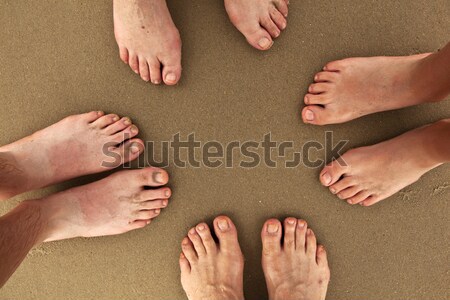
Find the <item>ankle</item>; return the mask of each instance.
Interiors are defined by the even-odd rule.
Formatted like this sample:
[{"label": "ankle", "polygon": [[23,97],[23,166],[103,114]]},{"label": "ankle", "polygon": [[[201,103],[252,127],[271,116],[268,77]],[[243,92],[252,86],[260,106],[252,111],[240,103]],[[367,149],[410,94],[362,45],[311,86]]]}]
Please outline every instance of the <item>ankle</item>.
[{"label": "ankle", "polygon": [[47,216],[45,213],[40,199],[35,199],[31,200],[27,200],[22,202],[15,208],[13,212],[19,214],[23,217],[23,222],[28,223],[23,225],[29,226],[31,232],[30,235],[34,240],[34,245],[40,244],[46,240],[48,236],[48,223]]}]

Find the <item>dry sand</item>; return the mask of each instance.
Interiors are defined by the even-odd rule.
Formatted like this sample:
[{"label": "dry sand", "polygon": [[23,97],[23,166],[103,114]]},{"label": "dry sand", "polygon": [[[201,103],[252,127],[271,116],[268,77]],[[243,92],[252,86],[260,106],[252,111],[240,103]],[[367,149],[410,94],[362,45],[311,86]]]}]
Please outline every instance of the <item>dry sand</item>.
[{"label": "dry sand", "polygon": [[[336,139],[350,139],[347,148],[379,142],[421,125],[450,116],[450,101],[372,115],[343,125],[316,127],[302,124],[299,117],[302,97],[314,74],[328,61],[349,56],[404,55],[437,50],[449,40],[450,4],[447,0],[357,1],[291,1],[288,27],[269,52],[263,53],[252,49],[228,21],[221,0],[169,1],[174,20],[180,30],[183,41],[183,79],[177,87],[155,87],[140,80],[119,58],[113,34],[111,1],[8,1],[0,3],[0,100],[2,110],[0,144],[7,144],[71,114],[100,109],[131,117],[141,128],[140,138],[161,143],[179,131],[183,137],[193,131],[201,142],[214,139],[224,143],[234,140],[259,139],[269,131],[277,141],[292,140],[300,145],[309,140],[323,141],[325,130],[332,130]],[[420,181],[380,204],[370,208],[352,207],[332,196],[317,180],[320,168],[273,169],[263,166],[251,169],[176,168],[172,165],[168,168],[174,193],[169,207],[147,228],[118,236],[87,239],[76,239],[46,244],[34,249],[0,293],[0,299],[184,299],[178,268],[179,243],[189,227],[224,212],[235,220],[246,259],[245,286],[247,299],[264,299],[266,295],[260,261],[261,250],[259,232],[264,220],[270,217],[296,216],[307,220],[328,250],[332,276],[327,299],[446,299],[450,298],[448,269],[450,167],[442,166],[425,175]],[[94,180],[104,175],[80,179],[1,203],[1,213],[6,212],[19,201]]]}]

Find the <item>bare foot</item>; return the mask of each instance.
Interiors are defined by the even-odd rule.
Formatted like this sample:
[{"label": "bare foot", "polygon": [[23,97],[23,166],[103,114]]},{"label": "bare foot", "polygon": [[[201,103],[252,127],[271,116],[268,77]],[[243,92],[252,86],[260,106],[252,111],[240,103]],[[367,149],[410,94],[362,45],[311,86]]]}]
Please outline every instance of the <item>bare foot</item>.
[{"label": "bare foot", "polygon": [[167,206],[171,192],[169,188],[148,189],[148,187],[160,187],[168,182],[168,174],[162,169],[149,167],[144,169],[120,171],[115,173],[104,179],[87,185],[71,189],[55,194],[43,199],[30,200],[31,203],[39,205],[41,217],[45,220],[44,241],[51,241],[79,237],[89,237],[119,234],[148,225],[152,219],[158,216],[163,208]]},{"label": "bare foot", "polygon": [[130,119],[126,117],[121,119],[115,114],[105,115],[101,112],[92,111],[88,113],[70,116],[61,121],[18,141],[0,148],[0,199],[7,198],[20,193],[84,175],[95,173],[112,169],[125,162],[136,159],[144,150],[144,143],[138,139],[130,139],[138,134],[138,128],[132,124]]},{"label": "bare foot", "polygon": [[314,78],[315,83],[309,85],[308,94],[303,98],[306,105],[302,112],[303,122],[318,125],[341,123],[358,118],[365,115],[382,111],[392,110],[442,99],[446,96],[441,94],[442,87],[434,87],[428,83],[436,77],[428,67],[430,60],[426,60],[430,53],[399,57],[350,58],[328,63],[321,72],[317,73]]},{"label": "bare foot", "polygon": [[[403,188],[415,182],[425,173],[445,162],[450,161],[449,141],[450,131],[450,120],[443,120],[436,123],[410,131],[390,140],[370,146],[353,149],[347,152],[340,158],[334,161],[323,169],[320,175],[320,180],[323,185],[328,186],[330,191],[341,199],[345,200],[350,204],[359,204],[365,206],[370,206],[394,194]],[[438,145],[443,141],[443,146]]]},{"label": "bare foot", "polygon": [[246,38],[249,44],[260,50],[268,50],[273,44],[273,38],[277,38],[286,27],[287,23],[286,19],[288,14],[288,1],[284,0],[225,0],[224,2],[226,10],[232,23]]},{"label": "bare foot", "polygon": [[139,74],[144,81],[150,81],[155,84],[160,84],[163,80],[166,85],[174,85],[179,81],[181,74],[181,41],[178,30],[173,22],[165,0],[138,0],[134,1],[126,0],[114,0],[114,28],[116,40],[120,51],[120,57],[124,62],[128,64],[135,73]]},{"label": "bare foot", "polygon": [[307,229],[307,223],[303,220],[299,220],[289,217],[284,222],[284,234],[283,243],[281,243],[283,228],[281,223],[276,219],[271,219],[267,221],[263,227],[261,234],[263,248],[262,263],[270,300],[287,300],[291,299],[300,300],[325,300],[327,289],[330,277],[330,271],[328,265],[326,252],[323,246],[317,246],[316,237],[311,229]]},{"label": "bare foot", "polygon": [[182,252],[180,256],[181,280],[183,288],[188,296],[189,300],[198,300],[202,299],[215,300],[240,300],[244,299],[243,290],[243,273],[244,263],[243,256],[238,241],[236,228],[230,219],[224,216],[219,216],[214,221],[214,230],[219,241],[217,245],[212,237],[208,225],[204,223],[200,223],[189,231],[188,236],[183,239],[182,244]]}]

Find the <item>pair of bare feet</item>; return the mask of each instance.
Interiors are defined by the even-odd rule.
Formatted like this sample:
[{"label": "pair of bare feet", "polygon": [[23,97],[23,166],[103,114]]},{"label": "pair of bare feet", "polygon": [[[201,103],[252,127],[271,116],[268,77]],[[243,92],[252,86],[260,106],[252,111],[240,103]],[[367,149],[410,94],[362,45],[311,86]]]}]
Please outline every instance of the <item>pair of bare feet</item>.
[{"label": "pair of bare feet", "polygon": [[[137,74],[145,81],[159,84],[163,82],[168,85],[175,85],[181,77],[181,41],[179,33],[172,19],[165,0],[114,0],[114,28],[116,40],[119,46],[120,58]],[[288,5],[289,1],[285,0],[224,0],[225,8],[232,23],[246,38],[250,45],[260,50],[267,50],[273,45],[273,39],[278,37],[287,25]]]},{"label": "pair of bare feet", "polygon": [[[343,123],[373,113],[401,108],[419,104],[443,100],[450,92],[450,43],[439,52],[401,57],[350,58],[328,63],[314,78],[314,83],[310,85],[304,99],[305,106],[301,113],[303,121],[308,124],[321,125]],[[423,174],[440,165],[450,161],[450,119],[446,119],[427,126],[413,130],[395,138],[372,146],[352,149],[324,168],[320,174],[320,180],[323,185],[329,187],[330,192],[351,204],[359,204],[363,206],[370,206],[394,194],[403,188],[417,181]]]},{"label": "pair of bare feet", "polygon": [[[285,219],[282,225],[278,219],[271,219],[265,222],[261,232],[262,246],[262,265],[270,300],[287,300],[291,299],[300,300],[325,300],[330,274],[326,252],[322,245],[318,245],[314,232],[309,228],[304,220],[289,217]],[[239,245],[236,227],[227,216],[218,216],[213,222],[214,232],[218,242],[215,241],[207,224],[201,223],[189,230],[188,234],[181,243],[182,251],[179,261],[181,272],[181,279],[182,285],[189,299],[194,300],[206,299],[217,300],[244,300],[243,282],[244,258]]]}]

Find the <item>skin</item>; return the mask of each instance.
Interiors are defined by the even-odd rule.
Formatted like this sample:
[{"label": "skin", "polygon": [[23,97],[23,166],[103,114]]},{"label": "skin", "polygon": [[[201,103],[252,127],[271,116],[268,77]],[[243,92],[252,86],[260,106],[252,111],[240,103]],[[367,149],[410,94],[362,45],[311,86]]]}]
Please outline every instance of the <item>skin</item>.
[{"label": "skin", "polygon": [[114,114],[106,115],[102,112],[94,111],[88,113],[67,117],[59,122],[18,141],[8,145],[0,147],[0,199],[6,199],[21,193],[53,184],[84,175],[110,170],[128,161],[136,159],[144,150],[144,144],[140,139],[134,138],[138,133],[138,129],[128,117],[121,118]]},{"label": "skin", "polygon": [[315,83],[310,85],[304,99],[306,106],[302,111],[302,118],[305,123],[320,125],[343,123],[373,113],[390,110],[431,102],[443,100],[450,92],[450,42],[440,52],[398,57],[384,57],[350,58],[328,63],[321,72],[317,73],[314,78]]},{"label": "skin", "polygon": [[320,180],[323,185],[329,187],[330,192],[337,195],[341,199],[352,205],[357,204],[364,206],[370,206],[396,193],[405,187],[417,181],[422,175],[444,163],[450,162],[450,119],[446,119],[408,132],[390,140],[370,146],[358,148],[348,151],[339,159],[334,161],[323,169],[320,175]]},{"label": "skin", "polygon": [[181,41],[179,33],[172,19],[165,0],[113,0],[114,14],[114,30],[117,43],[119,47],[120,57],[123,62],[129,65],[132,70],[142,78],[146,82],[150,81],[154,84],[159,84],[163,82],[168,85],[173,85],[177,83],[181,76]]},{"label": "skin", "polygon": [[156,168],[145,168],[145,169],[121,171],[97,182],[67,190],[42,199],[28,200],[23,202],[10,212],[0,218],[0,282],[0,287],[4,284],[24,259],[31,248],[40,243],[77,237],[90,237],[120,234],[132,230],[145,227],[168,205],[168,199],[171,193],[170,189],[161,187],[168,182],[168,174],[163,170]]},{"label": "skin", "polygon": [[245,37],[250,45],[259,50],[266,50],[270,49],[274,42],[273,39],[277,38],[286,27],[287,26],[288,4],[290,2],[283,0],[225,0],[224,4],[231,22]]}]

